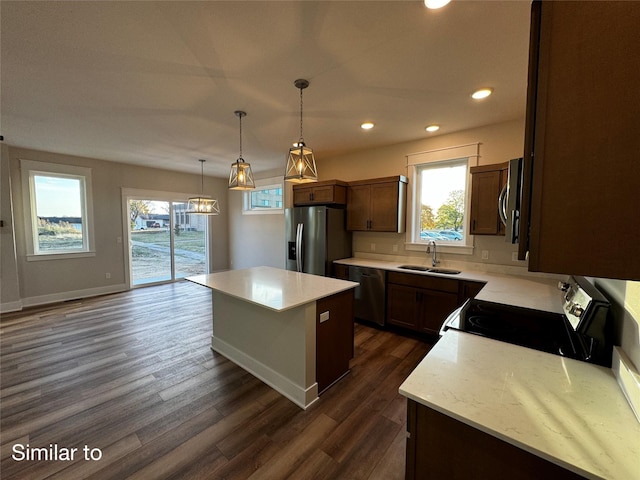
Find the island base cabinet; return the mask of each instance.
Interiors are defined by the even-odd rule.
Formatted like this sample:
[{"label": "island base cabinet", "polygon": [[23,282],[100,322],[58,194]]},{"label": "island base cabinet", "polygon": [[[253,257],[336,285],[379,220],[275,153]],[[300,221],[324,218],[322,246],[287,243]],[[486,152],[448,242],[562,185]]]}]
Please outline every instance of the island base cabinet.
[{"label": "island base cabinet", "polygon": [[318,387],[318,393],[321,394],[332,385],[349,372],[349,363],[354,355],[354,339],[353,290],[349,290],[316,301],[316,380]]},{"label": "island base cabinet", "polygon": [[407,399],[407,421],[408,435],[406,447],[406,465],[405,476],[406,480],[438,479],[457,480],[493,480],[497,479],[526,480],[550,479],[557,480],[575,480],[585,478],[544,459],[521,449],[414,401]]}]

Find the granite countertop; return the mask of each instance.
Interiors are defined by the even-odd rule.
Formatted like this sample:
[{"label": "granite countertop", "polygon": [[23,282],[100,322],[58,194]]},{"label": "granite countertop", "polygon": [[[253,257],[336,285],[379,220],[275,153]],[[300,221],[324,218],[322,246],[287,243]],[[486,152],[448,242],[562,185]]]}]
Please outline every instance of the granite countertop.
[{"label": "granite countertop", "polygon": [[[459,280],[466,280],[486,283],[485,285],[475,298],[485,301],[556,313],[563,313],[560,301],[560,293],[557,288],[559,276],[512,275],[508,274],[484,272],[462,269],[460,274],[451,275],[403,269],[398,268],[408,262],[396,262],[355,257],[335,261],[334,263],[346,265],[374,268],[416,275],[436,276]],[[561,276],[564,280],[567,277]]]},{"label": "granite countertop", "polygon": [[400,387],[402,395],[588,478],[629,480],[640,476],[640,426],[619,387],[611,369],[449,329]]},{"label": "granite countertop", "polygon": [[290,271],[271,267],[262,266],[245,269],[227,271],[189,277],[187,280],[220,292],[275,311],[283,311],[356,287],[358,283],[333,278]]}]

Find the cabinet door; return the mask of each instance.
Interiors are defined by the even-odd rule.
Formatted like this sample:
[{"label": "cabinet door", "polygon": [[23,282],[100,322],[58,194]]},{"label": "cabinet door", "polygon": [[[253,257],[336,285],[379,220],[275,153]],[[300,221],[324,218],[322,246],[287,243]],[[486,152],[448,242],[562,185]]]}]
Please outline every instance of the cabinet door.
[{"label": "cabinet door", "polygon": [[428,290],[421,290],[419,295],[420,299],[420,309],[418,325],[419,331],[433,335],[438,335],[442,325],[450,313],[454,311],[458,306],[458,296],[457,294]]},{"label": "cabinet door", "polygon": [[638,155],[640,148],[640,104],[635,86],[640,85],[640,42],[637,35],[640,22],[640,2],[611,1],[559,2],[541,2],[540,35],[538,69],[538,87],[534,103],[535,121],[528,123],[527,130],[533,128],[533,164],[531,190],[530,244],[529,269],[533,271],[640,280],[638,209],[640,202]]},{"label": "cabinet door", "polygon": [[417,327],[417,322],[419,307],[419,295],[420,289],[415,288],[402,285],[391,284],[387,283],[387,322],[393,325],[408,328],[415,330]]},{"label": "cabinet door", "polygon": [[399,186],[397,181],[391,183],[371,184],[370,199],[370,229],[374,231],[384,231],[395,232],[398,228],[398,194]]},{"label": "cabinet door", "polygon": [[330,186],[325,186],[321,187],[313,188],[312,195],[312,199],[314,203],[332,203],[334,200],[334,186],[328,185]]},{"label": "cabinet door", "polygon": [[348,187],[347,216],[347,230],[362,231],[368,229],[369,223],[370,189],[370,185],[357,185]]},{"label": "cabinet door", "polygon": [[[496,235],[500,233],[501,223],[498,212],[498,198],[503,185],[500,170],[472,174],[471,201],[471,212],[470,233],[476,235]],[[504,228],[502,232],[504,235]]]},{"label": "cabinet door", "polygon": [[311,203],[312,195],[312,188],[293,188],[293,202],[295,206],[300,205],[307,205]]}]

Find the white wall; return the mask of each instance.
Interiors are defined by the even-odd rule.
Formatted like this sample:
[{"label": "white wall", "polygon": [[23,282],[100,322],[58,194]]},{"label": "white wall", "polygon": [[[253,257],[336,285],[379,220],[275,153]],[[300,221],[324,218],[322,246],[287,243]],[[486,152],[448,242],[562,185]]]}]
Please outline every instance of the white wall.
[{"label": "white wall", "polygon": [[[269,266],[283,269],[285,265],[285,231],[284,214],[243,215],[242,211],[243,203],[243,193],[239,191],[229,191],[228,196],[229,213],[230,265],[231,269],[239,269],[257,266]],[[263,179],[274,177],[282,178],[284,174],[284,165],[283,168],[276,171],[263,172],[255,177],[257,182]]]},{"label": "white wall", "polygon": [[[118,243],[118,238],[127,239],[122,206],[122,188],[200,194],[200,174],[186,174],[163,170],[146,168],[106,161],[17,148],[9,146],[9,167],[12,184],[13,211],[20,299],[24,305],[34,305],[126,289],[125,275],[126,247],[125,242]],[[92,168],[93,198],[95,225],[96,255],[92,257],[41,261],[26,261],[26,242],[20,168],[20,159],[82,166]],[[227,269],[229,264],[227,187],[226,179],[204,177],[204,192],[218,197],[222,214],[211,218],[211,269],[216,270]],[[5,282],[5,273],[3,268],[2,277],[3,287]],[[107,272],[111,274],[111,279],[104,278]]]}]

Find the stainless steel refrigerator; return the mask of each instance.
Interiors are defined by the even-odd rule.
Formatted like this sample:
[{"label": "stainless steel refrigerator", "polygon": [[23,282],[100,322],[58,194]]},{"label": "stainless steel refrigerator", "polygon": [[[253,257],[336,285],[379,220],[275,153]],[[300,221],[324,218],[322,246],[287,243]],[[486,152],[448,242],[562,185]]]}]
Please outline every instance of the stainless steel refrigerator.
[{"label": "stainless steel refrigerator", "polygon": [[286,239],[286,269],[290,270],[319,275],[328,276],[332,273],[332,262],[338,259],[351,257],[351,233],[346,230],[344,209],[321,206],[310,206],[285,209]]}]

